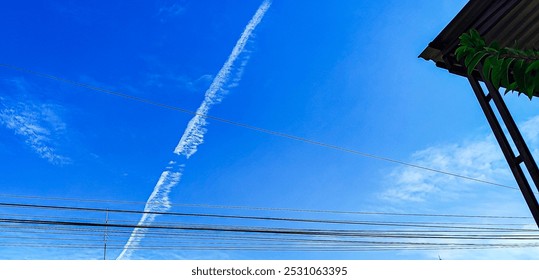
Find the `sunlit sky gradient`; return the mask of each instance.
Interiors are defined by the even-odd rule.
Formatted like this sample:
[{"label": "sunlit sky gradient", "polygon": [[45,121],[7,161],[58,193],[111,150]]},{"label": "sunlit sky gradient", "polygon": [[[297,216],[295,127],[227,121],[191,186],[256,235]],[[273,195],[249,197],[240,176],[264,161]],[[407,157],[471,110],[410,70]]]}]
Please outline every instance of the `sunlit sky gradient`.
[{"label": "sunlit sky gradient", "polygon": [[[467,2],[450,0],[382,1],[292,1],[274,0],[248,41],[222,91],[222,102],[214,105],[208,115],[372,154],[512,186],[516,185],[466,79],[449,74],[417,56]],[[158,1],[34,1],[6,2],[0,12],[2,38],[0,63],[13,65],[195,112],[247,25],[263,1],[212,0]],[[173,152],[193,115],[90,90],[7,68],[0,68],[0,176],[0,194],[145,202],[173,157]],[[184,162],[180,183],[170,191],[170,203],[283,208],[442,214],[530,216],[519,191],[468,181],[242,128],[208,119],[207,131],[196,153]],[[488,259],[537,259],[537,249],[525,249],[371,252],[264,252],[136,251],[132,258],[176,258],[273,259],[277,258],[424,259]],[[539,103],[509,93],[505,98],[533,151],[538,154]],[[0,258],[100,258],[100,252],[44,251],[0,246]],[[108,253],[112,259],[122,251],[118,249]]]}]

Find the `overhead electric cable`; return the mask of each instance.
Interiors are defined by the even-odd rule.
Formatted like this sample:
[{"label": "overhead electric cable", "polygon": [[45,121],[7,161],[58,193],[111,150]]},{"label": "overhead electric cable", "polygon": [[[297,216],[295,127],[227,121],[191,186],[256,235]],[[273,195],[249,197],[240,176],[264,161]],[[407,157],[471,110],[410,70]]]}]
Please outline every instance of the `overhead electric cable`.
[{"label": "overhead electric cable", "polygon": [[[294,212],[317,213],[340,214],[363,215],[378,215],[401,216],[435,217],[473,218],[505,219],[532,219],[531,217],[519,216],[478,215],[448,214],[411,213],[387,212],[350,211],[336,210],[308,209],[288,208],[262,207],[241,206],[227,205],[194,204],[173,203],[169,203],[173,206],[183,207],[206,208],[228,209],[249,210],[272,211],[285,211]],[[48,200],[83,202],[108,203],[125,204],[135,204],[142,205],[147,204],[144,202],[129,201],[117,200],[89,199],[76,198],[54,197],[37,196],[19,195],[0,193],[0,197],[17,198]]]},{"label": "overhead electric cable", "polygon": [[[308,251],[331,252],[340,251],[347,252],[370,251],[424,250],[453,250],[476,249],[490,249],[513,248],[526,248],[539,247],[539,243],[533,243],[495,244],[477,244],[461,245],[457,243],[453,244],[443,244],[417,247],[419,246],[413,244],[398,247],[383,245],[334,247],[293,247],[289,246],[283,247],[254,246],[246,247],[214,246],[145,246],[137,245],[132,248],[139,250],[165,250],[169,251],[176,250],[180,250],[184,251],[188,250],[199,251],[209,250],[213,251],[217,250],[254,251],[301,251],[303,252]],[[45,248],[80,249],[100,249],[101,245],[84,244],[80,245],[68,244],[39,244],[27,242],[20,242],[18,243],[12,243],[4,244],[0,243],[0,247],[22,247]],[[109,249],[122,249],[124,246],[116,246]]]},{"label": "overhead electric cable", "polygon": [[[312,248],[322,248],[326,247],[341,248],[358,248],[363,247],[366,245],[370,246],[374,245],[389,246],[394,246],[396,247],[405,245],[424,246],[440,245],[447,246],[475,246],[510,245],[533,244],[537,245],[538,243],[487,243],[470,243],[426,242],[393,241],[355,241],[351,243],[336,243],[332,242],[324,243],[299,242],[295,243],[287,242],[276,242],[264,243],[254,242],[250,244],[239,242],[222,241],[217,239],[215,239],[210,242],[206,241],[194,244],[189,241],[179,241],[155,244],[149,244],[149,246],[169,247],[191,245],[202,245],[206,246],[221,245],[248,245],[252,246],[255,245],[268,247],[283,246],[293,246],[297,248],[305,247]],[[26,241],[35,240],[58,241],[70,241],[69,244],[78,245],[85,245],[81,242],[86,242],[86,244],[99,244],[101,240],[95,239],[95,240],[76,238],[57,238],[35,237],[29,237],[24,239]],[[123,245],[123,241],[119,240],[115,240],[110,243],[111,246]],[[1,239],[18,239],[18,236],[5,236],[0,238]]]},{"label": "overhead electric cable", "polygon": [[188,114],[195,115],[205,118],[259,132],[306,143],[348,153],[411,167],[437,173],[477,182],[515,190],[519,190],[519,188],[485,180],[471,177],[443,170],[436,169],[386,157],[359,151],[343,147],[309,139],[285,133],[262,128],[255,126],[226,119],[198,113],[194,111],[134,96],[92,85],[67,79],[52,75],[39,72],[16,66],[8,64],[0,63],[0,67],[30,74],[52,80],[73,85],[79,87],[112,95],[172,110]]},{"label": "overhead electric cable", "polygon": [[[46,225],[81,226],[96,228],[94,227],[131,228],[154,229],[201,231],[232,232],[255,233],[286,234],[335,236],[350,237],[361,236],[362,231],[337,229],[339,230],[317,229],[276,228],[262,227],[240,227],[222,226],[206,225],[188,226],[146,225],[128,224],[108,223],[84,222],[49,220],[25,219],[18,219],[0,218],[0,223],[19,224]],[[431,228],[442,228],[444,227],[432,225],[408,224],[376,223],[367,223],[364,225],[388,226]],[[510,231],[537,232],[537,230],[529,229],[514,229],[502,228],[476,227],[479,229],[504,230]],[[469,227],[455,226],[454,228],[474,229],[475,227]]]},{"label": "overhead electric cable", "polygon": [[[431,235],[427,234],[407,235],[393,235],[383,234],[361,235],[349,237],[330,238],[307,238],[274,237],[238,234],[230,235],[216,234],[188,233],[152,232],[153,234],[148,237],[146,243],[151,242],[157,242],[160,244],[168,244],[170,240],[174,241],[183,240],[190,243],[200,240],[238,240],[254,242],[270,242],[274,241],[283,242],[333,243],[357,243],[374,242],[373,239],[389,239],[393,240],[406,239],[436,239],[447,240],[445,239],[460,240],[533,240],[537,241],[538,236],[529,234],[491,234],[443,235]],[[25,240],[33,236],[39,237],[42,236],[69,236],[71,239],[73,236],[88,237],[92,237],[96,240],[101,241],[102,231],[88,232],[89,231],[77,232],[68,231],[66,232],[59,232],[48,230],[35,230],[32,226],[28,229],[24,227],[18,227],[17,230],[0,229],[0,233],[14,233],[20,238],[24,237]],[[110,240],[123,240],[128,231],[122,231],[112,230],[110,236]],[[0,234],[0,239],[7,236],[4,234]]]},{"label": "overhead electric cable", "polygon": [[187,216],[196,217],[219,218],[242,219],[263,220],[291,222],[314,223],[341,224],[348,225],[373,225],[396,226],[421,227],[443,228],[447,227],[463,229],[486,229],[509,230],[513,229],[501,228],[483,227],[461,226],[454,223],[444,226],[445,223],[424,223],[418,222],[414,223],[406,222],[391,222],[369,221],[341,220],[304,219],[300,218],[267,217],[253,216],[229,215],[195,213],[164,212],[132,210],[96,208],[48,205],[27,204],[17,203],[5,203],[1,202],[0,206],[7,207],[32,208],[61,210],[76,211],[84,211],[105,212],[116,213],[139,214],[157,214],[165,216]]},{"label": "overhead electric cable", "polygon": [[[528,239],[537,240],[539,236],[533,232],[516,230],[512,231],[485,230],[481,231],[454,231],[450,229],[445,231],[402,231],[387,229],[385,230],[353,230],[354,235],[337,236],[342,240],[351,240],[359,238],[380,238],[393,239],[410,238],[415,239],[422,238],[455,239]],[[78,235],[101,236],[103,228],[78,225],[64,225],[60,226],[47,224],[17,223],[7,221],[3,223],[0,233],[9,232],[24,233],[42,235]],[[240,232],[209,232],[203,233],[191,231],[188,232],[180,229],[184,227],[174,227],[161,225],[166,228],[146,232],[148,235],[148,239],[176,239],[180,238],[197,239],[246,239],[267,240],[269,239],[265,233],[258,232],[252,233]],[[111,236],[122,237],[130,233],[127,229],[119,228],[114,228],[109,230]],[[276,229],[265,227],[261,228],[243,227],[236,226],[228,228],[245,229]],[[207,227],[220,229],[226,227],[213,225],[207,225]],[[333,231],[339,232],[343,230],[330,229]],[[283,240],[283,237],[279,237],[274,239]],[[169,230],[170,228],[178,229],[180,230]],[[283,230],[281,227],[276,230]]]},{"label": "overhead electric cable", "polygon": [[[208,225],[195,227],[162,225],[140,226],[152,230],[147,232],[148,238],[144,245],[136,248],[159,250],[219,250],[244,250],[289,251],[376,251],[380,249],[387,250],[421,250],[437,248],[441,249],[497,248],[513,248],[536,247],[538,243],[522,243],[526,241],[536,241],[538,236],[534,234],[522,233],[514,234],[507,232],[500,235],[491,231],[486,234],[470,233],[470,234],[450,232],[413,232],[349,230],[280,228]],[[0,219],[0,238],[2,247],[17,244],[21,247],[94,248],[102,247],[100,238],[105,226],[109,228],[110,237],[107,249],[122,249],[118,244],[123,244],[123,237],[131,232],[130,228],[139,227],[136,223],[129,224],[107,223],[87,223],[82,216],[81,222],[34,219]],[[18,238],[33,242],[9,242]],[[490,243],[477,243],[482,241],[487,241]],[[511,241],[514,243],[507,243],[503,241]]]}]

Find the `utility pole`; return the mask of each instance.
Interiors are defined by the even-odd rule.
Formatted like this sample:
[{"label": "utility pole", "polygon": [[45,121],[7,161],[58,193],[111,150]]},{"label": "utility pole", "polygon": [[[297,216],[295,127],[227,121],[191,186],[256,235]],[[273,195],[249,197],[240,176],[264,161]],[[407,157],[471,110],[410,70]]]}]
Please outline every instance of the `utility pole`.
[{"label": "utility pole", "polygon": [[107,208],[106,212],[105,225],[104,231],[104,235],[103,239],[104,243],[103,256],[103,260],[106,260],[107,243],[108,235],[107,230],[108,218],[109,213]]}]

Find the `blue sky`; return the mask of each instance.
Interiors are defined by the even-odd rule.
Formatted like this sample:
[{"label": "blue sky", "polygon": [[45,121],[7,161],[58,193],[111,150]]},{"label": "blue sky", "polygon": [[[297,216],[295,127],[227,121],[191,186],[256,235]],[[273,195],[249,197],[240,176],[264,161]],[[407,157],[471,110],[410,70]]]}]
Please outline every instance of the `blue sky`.
[{"label": "blue sky", "polygon": [[[440,214],[530,216],[518,191],[450,177],[234,126],[208,119],[202,143],[190,158],[173,153],[193,115],[170,110],[6,68],[0,68],[0,158],[4,163],[0,173],[0,193],[30,196],[146,202],[163,172],[170,168],[182,175],[166,195],[171,204],[194,204],[281,208]],[[448,73],[416,57],[467,1],[273,1],[254,29],[217,92],[220,97],[207,113],[211,116],[402,161],[514,186],[514,182],[466,80]],[[0,12],[3,39],[1,62],[196,112],[252,17],[264,1],[176,1],[84,2],[55,1],[8,2]],[[450,250],[331,253],[325,252],[162,251],[134,250],[131,258],[188,258],[274,259],[279,258],[436,259],[439,254],[448,259],[528,259],[537,257],[537,248],[486,250]],[[505,98],[533,151],[538,149],[539,103],[509,94]],[[49,251],[0,247],[1,258],[101,258],[98,249]],[[151,220],[153,224],[167,222],[163,216]],[[121,252],[120,248],[108,252],[113,259]],[[214,214],[233,210],[213,208]],[[534,221],[528,218],[521,227],[526,228]],[[160,210],[179,211],[174,205]],[[144,204],[129,207],[142,211]],[[127,242],[127,233],[117,242]],[[445,222],[433,217],[428,222]],[[72,205],[97,206],[80,202]],[[105,206],[121,208],[126,205]]]}]

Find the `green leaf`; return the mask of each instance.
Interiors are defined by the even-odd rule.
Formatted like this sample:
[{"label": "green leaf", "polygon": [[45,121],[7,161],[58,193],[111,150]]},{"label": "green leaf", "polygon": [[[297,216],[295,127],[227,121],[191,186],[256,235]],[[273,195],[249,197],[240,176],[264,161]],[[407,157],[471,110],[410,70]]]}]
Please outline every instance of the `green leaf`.
[{"label": "green leaf", "polygon": [[488,55],[488,53],[484,51],[483,51],[476,53],[467,65],[466,65],[468,69],[468,75],[471,75],[472,73],[475,69],[477,65],[484,57]]},{"label": "green leaf", "polygon": [[526,52],[524,50],[516,49],[516,51],[519,55],[524,56],[526,56]]},{"label": "green leaf", "polygon": [[476,54],[471,53],[467,55],[466,55],[464,63],[466,67],[469,67],[471,61],[475,55]]},{"label": "green leaf", "polygon": [[471,29],[470,32],[471,38],[475,39],[479,39],[481,37],[479,33],[476,29]]},{"label": "green leaf", "polygon": [[504,94],[506,94],[510,91],[515,91],[517,86],[517,84],[518,83],[514,82],[512,83],[507,86],[505,91]]},{"label": "green leaf", "polygon": [[468,37],[464,37],[460,39],[460,45],[463,46],[472,47],[471,39]]},{"label": "green leaf", "polygon": [[501,73],[500,72],[501,78],[501,84],[499,84],[503,87],[507,87],[510,83],[509,81],[510,67],[511,63],[516,59],[514,58],[508,58],[504,59],[500,69]]},{"label": "green leaf", "polygon": [[468,51],[473,50],[467,46],[459,46],[461,47],[457,48],[455,52],[457,61],[461,61],[462,57],[464,57]]},{"label": "green leaf", "polygon": [[525,79],[524,74],[525,76],[525,70],[526,66],[524,60],[522,59],[517,59],[514,64],[513,71],[513,76],[519,91],[523,91],[524,88],[525,90]]},{"label": "green leaf", "polygon": [[493,43],[492,41],[488,48],[493,49],[495,51],[499,51],[500,49],[500,45],[497,41],[493,41]]},{"label": "green leaf", "polygon": [[483,65],[483,74],[484,78],[490,80],[490,72],[494,62],[495,58],[494,56],[488,56],[485,60],[485,61]]},{"label": "green leaf", "polygon": [[471,36],[467,33],[463,33],[459,38],[460,41],[465,41],[470,42],[471,40]]},{"label": "green leaf", "polygon": [[526,88],[525,86],[526,93],[530,99],[532,99],[535,88],[535,84],[533,78],[533,76],[529,74],[525,74],[525,80]]},{"label": "green leaf", "polygon": [[[486,44],[483,38],[482,39],[478,31],[474,29],[471,29],[469,32],[470,37],[468,42],[471,47],[480,48],[486,47],[485,46]],[[464,40],[465,42],[467,38],[463,38]]]},{"label": "green leaf", "polygon": [[536,60],[527,67],[525,73],[527,74],[535,70],[539,70],[539,60]]},{"label": "green leaf", "polygon": [[495,88],[499,88],[501,79],[502,67],[504,60],[498,59],[496,57],[493,63],[491,79],[490,79]]},{"label": "green leaf", "polygon": [[463,40],[462,39],[466,38],[471,39],[471,37],[470,33],[464,33],[460,35],[459,38],[459,39]]}]

